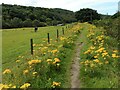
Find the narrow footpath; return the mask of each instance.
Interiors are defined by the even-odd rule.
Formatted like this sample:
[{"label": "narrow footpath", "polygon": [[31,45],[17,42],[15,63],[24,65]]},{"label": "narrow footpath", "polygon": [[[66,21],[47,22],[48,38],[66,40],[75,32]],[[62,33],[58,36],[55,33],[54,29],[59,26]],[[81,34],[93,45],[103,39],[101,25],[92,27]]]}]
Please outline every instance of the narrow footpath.
[{"label": "narrow footpath", "polygon": [[80,73],[80,51],[83,44],[83,43],[77,41],[76,46],[74,57],[72,61],[71,72],[71,88],[80,88],[80,77],[79,79]]}]

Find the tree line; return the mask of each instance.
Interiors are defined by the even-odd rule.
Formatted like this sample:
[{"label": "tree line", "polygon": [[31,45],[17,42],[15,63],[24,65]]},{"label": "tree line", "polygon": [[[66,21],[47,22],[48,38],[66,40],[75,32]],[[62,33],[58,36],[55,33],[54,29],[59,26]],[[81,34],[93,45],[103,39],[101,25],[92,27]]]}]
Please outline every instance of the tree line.
[{"label": "tree line", "polygon": [[68,10],[57,8],[45,8],[39,7],[25,6],[15,5],[3,4],[2,2],[1,6],[2,4],[2,14],[0,16],[2,16],[2,26],[3,30],[5,28],[14,28],[29,27],[33,27],[37,26],[39,27],[48,26],[52,26],[60,24],[64,24],[63,25],[67,23],[70,23],[78,21],[81,22],[87,22],[91,23],[95,21],[95,20],[99,21],[97,20],[103,20],[107,18],[115,18],[119,16],[120,15],[119,12],[111,16],[109,15],[103,15],[98,13],[97,10],[89,9],[91,8],[86,8],[80,9],[80,10],[75,12]]},{"label": "tree line", "polygon": [[53,8],[47,8],[35,7],[27,6],[13,5],[3,4],[2,2],[1,6],[2,4],[2,28],[13,28],[28,27],[38,26],[39,27],[50,25],[55,25],[63,23],[65,24],[66,23],[76,22],[75,13],[72,11],[56,8],[52,9]]}]

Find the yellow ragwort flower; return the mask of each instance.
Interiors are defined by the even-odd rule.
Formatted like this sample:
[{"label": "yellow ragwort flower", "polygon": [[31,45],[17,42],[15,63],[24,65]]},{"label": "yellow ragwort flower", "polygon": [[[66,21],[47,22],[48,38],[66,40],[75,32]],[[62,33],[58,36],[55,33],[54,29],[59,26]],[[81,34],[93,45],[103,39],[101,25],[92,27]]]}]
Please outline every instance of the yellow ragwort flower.
[{"label": "yellow ragwort flower", "polygon": [[108,56],[108,52],[104,52],[103,54],[102,52],[102,57]]},{"label": "yellow ragwort flower", "polygon": [[26,83],[19,88],[24,89],[25,89],[29,87],[30,85],[30,83]]},{"label": "yellow ragwort flower", "polygon": [[60,37],[61,42],[62,41],[66,39],[65,37]]},{"label": "yellow ragwort flower", "polygon": [[96,48],[93,46],[91,46],[90,49],[93,50]]},{"label": "yellow ragwort flower", "polygon": [[93,64],[90,64],[91,69],[92,68],[95,67],[95,64],[91,63]]},{"label": "yellow ragwort flower", "polygon": [[109,62],[110,61],[105,61],[105,64],[108,64]]},{"label": "yellow ragwort flower", "polygon": [[23,73],[24,75],[29,73],[29,70],[24,70]]},{"label": "yellow ragwort flower", "polygon": [[29,65],[41,63],[41,60],[32,60],[28,62]]},{"label": "yellow ragwort flower", "polygon": [[61,62],[59,58],[54,58],[55,62],[58,63],[56,62]]},{"label": "yellow ragwort flower", "polygon": [[88,64],[89,62],[89,60],[87,60],[83,63]]},{"label": "yellow ragwort flower", "polygon": [[97,54],[95,57],[94,55],[94,58],[98,58]]},{"label": "yellow ragwort flower", "polygon": [[54,54],[58,52],[58,50],[56,49],[54,50],[53,50],[50,52]]},{"label": "yellow ragwort flower", "polygon": [[4,84],[0,84],[0,90],[2,90],[8,88],[16,88],[16,86],[11,84],[8,85]]},{"label": "yellow ragwort flower", "polygon": [[60,82],[56,82],[54,80],[52,86],[60,86],[62,84]]},{"label": "yellow ragwort flower", "polygon": [[0,90],[2,90],[8,88],[9,88],[9,86],[4,84],[0,84]]},{"label": "yellow ragwort flower", "polygon": [[97,59],[93,60],[93,61],[97,63],[101,62]]},{"label": "yellow ragwort flower", "polygon": [[86,54],[87,54],[91,52],[91,50],[89,48],[88,50],[83,53]]},{"label": "yellow ragwort flower", "polygon": [[113,50],[114,53],[118,53],[118,50]]},{"label": "yellow ragwort flower", "polygon": [[94,52],[102,52],[105,48],[102,47],[96,51]]},{"label": "yellow ragwort flower", "polygon": [[52,62],[52,59],[47,59],[47,62]]},{"label": "yellow ragwort flower", "polygon": [[35,76],[37,75],[37,72],[34,72],[32,73],[34,77]]},{"label": "yellow ragwort flower", "polygon": [[118,58],[120,56],[115,55],[117,54],[112,54],[113,59],[114,58]]},{"label": "yellow ragwort flower", "polygon": [[16,60],[16,63],[19,63],[20,61],[21,60]]},{"label": "yellow ragwort flower", "polygon": [[4,70],[3,74],[7,74],[11,73],[11,70],[9,69],[5,69],[7,70]]}]

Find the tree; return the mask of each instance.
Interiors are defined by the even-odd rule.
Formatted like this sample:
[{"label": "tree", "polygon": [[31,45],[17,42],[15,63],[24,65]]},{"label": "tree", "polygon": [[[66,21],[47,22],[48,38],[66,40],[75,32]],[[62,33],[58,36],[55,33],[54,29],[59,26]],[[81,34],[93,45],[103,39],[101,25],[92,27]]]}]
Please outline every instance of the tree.
[{"label": "tree", "polygon": [[47,25],[52,25],[52,19],[51,18],[47,18],[46,21]]},{"label": "tree", "polygon": [[32,20],[31,19],[27,19],[23,22],[23,26],[26,27],[31,27],[32,25]]},{"label": "tree", "polygon": [[[54,8],[55,9],[47,8],[36,7],[28,6],[30,7],[26,6],[14,5],[2,4],[2,19],[4,19],[3,23],[3,27],[6,28],[12,28],[27,27],[31,27],[35,26],[37,24],[39,26],[54,25],[56,25],[60,23],[68,23],[75,22],[75,13],[72,11],[62,9]],[[31,24],[32,22],[32,26]],[[35,23],[36,21],[36,24]]]},{"label": "tree", "polygon": [[46,23],[42,22],[40,22],[39,25],[39,27],[43,27],[47,25]]},{"label": "tree", "polygon": [[2,26],[3,30],[5,27],[6,29],[11,28],[11,26],[9,22],[8,23],[6,19],[6,22],[3,18],[2,20]]},{"label": "tree", "polygon": [[115,13],[115,14],[110,17],[114,19],[116,19],[114,18],[120,17],[120,12],[119,12]]},{"label": "tree", "polygon": [[33,26],[39,26],[40,22],[40,21],[35,19],[33,22]]},{"label": "tree", "polygon": [[37,17],[33,14],[29,14],[29,18],[32,20],[35,20],[36,18]]},{"label": "tree", "polygon": [[80,9],[79,11],[75,12],[75,16],[78,21],[85,22],[92,22],[94,20],[99,20],[100,19],[100,15],[96,12],[98,11],[91,9],[87,8],[85,9]]},{"label": "tree", "polygon": [[11,21],[11,27],[17,28],[18,27],[22,27],[22,20],[16,17],[14,17]]}]

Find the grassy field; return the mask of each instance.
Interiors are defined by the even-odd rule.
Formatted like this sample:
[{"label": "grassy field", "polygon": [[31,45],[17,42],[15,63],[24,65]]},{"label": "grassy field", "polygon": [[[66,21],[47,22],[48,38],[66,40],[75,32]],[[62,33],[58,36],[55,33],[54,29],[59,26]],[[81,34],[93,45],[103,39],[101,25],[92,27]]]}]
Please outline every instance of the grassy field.
[{"label": "grassy field", "polygon": [[[3,65],[3,70],[5,66],[5,68],[11,67],[11,64],[13,64],[12,66],[14,65],[13,61],[14,63],[17,59],[17,57],[21,55],[21,56],[27,54],[25,53],[30,54],[30,39],[32,38],[36,44],[39,43],[39,44],[44,42],[44,39],[45,38],[47,38],[47,33],[50,33],[50,38],[54,40],[56,39],[56,30],[58,29],[60,31],[60,35],[62,35],[62,27],[60,26],[52,26],[48,27],[44,27],[38,28],[38,29],[37,33],[34,32],[34,28],[22,28],[18,29],[4,30],[2,33],[3,37],[2,38],[2,45],[3,51],[2,49],[3,59],[2,63]],[[46,41],[45,41],[46,44],[48,42]]]},{"label": "grassy field", "polygon": [[[14,29],[8,30],[4,30],[3,33],[3,39],[2,37],[3,43],[3,52],[2,50],[3,56],[3,63],[2,61],[3,69],[3,84],[7,84],[10,87],[9,85],[17,87],[18,89],[22,84],[24,87],[24,84],[29,83],[33,84],[31,86],[31,87],[38,88],[55,88],[60,86],[61,87],[70,87],[70,70],[72,57],[74,54],[73,49],[74,51],[74,41],[76,40],[78,32],[79,29],[80,31],[80,25],[78,24],[71,28],[72,25],[69,25],[69,28],[66,28],[66,26],[55,26],[54,28],[53,26],[49,27],[43,27],[38,29],[38,32],[35,33],[33,29],[29,28]],[[34,53],[32,56],[30,53],[30,39],[33,38],[34,42]],[[47,33],[50,33],[50,44],[47,43]],[[59,31],[59,38],[57,42],[56,38],[56,34],[57,28]],[[65,35],[63,35],[62,30],[63,27],[64,27],[65,33]],[[38,74],[36,75],[32,75],[36,73]],[[56,85],[55,83],[57,83],[57,87]],[[28,72],[29,70],[29,74]]]},{"label": "grassy field", "polygon": [[[118,60],[119,56],[117,48],[117,46],[113,45],[114,44],[109,41],[114,40],[115,44],[118,42],[113,39],[113,38],[104,35],[105,31],[103,28],[99,28],[87,23],[76,23],[69,25],[69,29],[64,26],[58,26],[42,27],[38,29],[38,32],[34,32],[34,28],[25,28],[17,29],[5,30],[4,29],[2,38],[3,52],[2,50],[3,58],[3,63],[2,61],[3,69],[3,87],[14,88],[29,88],[27,87],[34,88],[69,88],[71,87],[70,82],[71,67],[72,61],[75,52],[75,45],[76,41],[79,42],[83,42],[83,46],[80,52],[80,85],[81,88],[117,88],[118,86]],[[34,53],[32,56],[30,53],[30,39],[33,38],[34,44],[33,43],[34,49]],[[47,43],[47,33],[50,33],[50,44]],[[58,41],[56,38],[56,32],[57,28],[59,31],[59,36],[60,34]],[[65,33],[65,35],[62,34],[62,28],[64,27]]]}]

